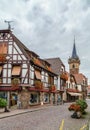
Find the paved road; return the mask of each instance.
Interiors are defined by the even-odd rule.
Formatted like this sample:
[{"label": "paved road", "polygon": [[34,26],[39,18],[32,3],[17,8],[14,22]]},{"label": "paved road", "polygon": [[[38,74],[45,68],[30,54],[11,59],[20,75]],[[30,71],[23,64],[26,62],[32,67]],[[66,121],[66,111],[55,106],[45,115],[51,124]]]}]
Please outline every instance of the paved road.
[{"label": "paved road", "polygon": [[[65,121],[64,125],[64,129],[62,130],[79,130],[81,127],[82,126],[87,123],[89,116],[88,114],[86,117],[87,118],[77,119],[72,119],[70,116],[72,113],[69,111],[68,110],[69,103],[65,103],[64,105],[52,106],[48,106],[50,107],[41,110],[27,113],[15,116],[2,119],[0,119],[0,130],[59,130],[59,127],[63,118]],[[89,106],[87,110],[87,112],[90,112],[90,100],[86,101],[88,102]]]}]

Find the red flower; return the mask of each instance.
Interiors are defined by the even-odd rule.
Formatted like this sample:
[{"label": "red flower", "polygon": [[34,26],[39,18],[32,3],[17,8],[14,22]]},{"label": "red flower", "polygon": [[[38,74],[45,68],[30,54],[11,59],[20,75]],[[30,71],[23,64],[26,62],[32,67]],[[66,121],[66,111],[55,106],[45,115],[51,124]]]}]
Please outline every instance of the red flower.
[{"label": "red flower", "polygon": [[80,105],[75,104],[71,104],[69,108],[68,107],[69,111],[81,111],[81,109]]}]

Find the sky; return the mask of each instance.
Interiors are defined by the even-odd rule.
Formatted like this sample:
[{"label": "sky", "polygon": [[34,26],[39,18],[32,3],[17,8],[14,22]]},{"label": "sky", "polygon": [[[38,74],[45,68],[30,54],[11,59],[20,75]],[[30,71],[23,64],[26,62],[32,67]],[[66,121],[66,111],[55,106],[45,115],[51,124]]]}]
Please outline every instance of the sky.
[{"label": "sky", "polygon": [[10,22],[13,33],[23,43],[31,50],[35,52],[37,54],[42,58],[53,58],[60,57],[60,58],[65,65],[66,69],[66,71],[69,71],[68,59],[72,54],[73,45],[74,41],[74,37],[75,35],[75,40],[77,52],[81,62],[80,67],[80,73],[83,73],[88,79],[89,85],[90,83],[90,0],[12,0],[0,0],[0,29],[7,29],[8,25],[5,21],[5,20],[9,21],[13,21],[11,23]]}]

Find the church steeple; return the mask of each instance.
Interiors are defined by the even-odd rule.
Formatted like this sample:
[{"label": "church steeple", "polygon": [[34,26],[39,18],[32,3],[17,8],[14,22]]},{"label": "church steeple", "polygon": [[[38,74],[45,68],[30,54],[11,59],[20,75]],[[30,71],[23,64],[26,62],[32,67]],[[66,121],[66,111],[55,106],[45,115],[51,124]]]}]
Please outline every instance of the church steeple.
[{"label": "church steeple", "polygon": [[79,72],[80,59],[79,58],[77,54],[75,42],[75,36],[74,38],[74,42],[73,46],[72,55],[68,60],[69,68],[70,73],[73,74],[78,74]]},{"label": "church steeple", "polygon": [[75,38],[74,36],[74,41],[72,54],[72,58],[75,59],[79,58],[76,51]]}]

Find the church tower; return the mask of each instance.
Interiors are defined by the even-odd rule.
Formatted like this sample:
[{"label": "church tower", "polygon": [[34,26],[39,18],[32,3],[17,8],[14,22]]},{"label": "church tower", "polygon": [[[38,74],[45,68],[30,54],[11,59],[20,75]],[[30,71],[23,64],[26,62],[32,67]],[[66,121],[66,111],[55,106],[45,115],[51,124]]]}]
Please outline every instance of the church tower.
[{"label": "church tower", "polygon": [[68,60],[69,68],[69,73],[72,74],[78,74],[79,72],[80,59],[79,58],[76,51],[75,39],[74,37],[74,42],[73,46],[72,55]]}]

